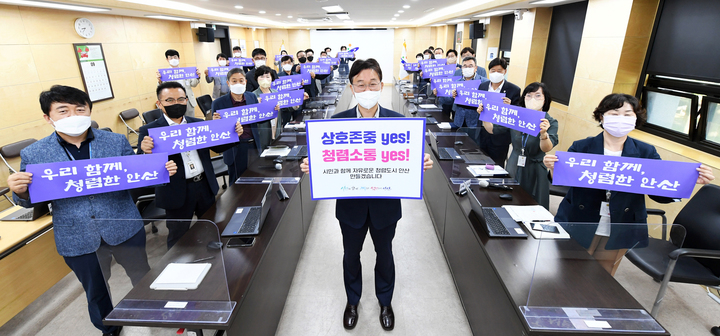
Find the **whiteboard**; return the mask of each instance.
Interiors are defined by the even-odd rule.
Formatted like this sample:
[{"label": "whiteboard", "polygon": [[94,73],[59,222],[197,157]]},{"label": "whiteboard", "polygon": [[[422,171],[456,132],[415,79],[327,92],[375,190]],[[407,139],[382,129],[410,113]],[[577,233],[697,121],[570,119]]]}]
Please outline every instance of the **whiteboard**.
[{"label": "whiteboard", "polygon": [[[332,48],[331,56],[335,56],[340,50],[341,45],[347,46],[349,50],[356,47],[359,47],[355,58],[360,59],[375,58],[379,63],[383,73],[383,82],[388,83],[392,83],[393,76],[397,74],[393,71],[394,40],[394,29],[380,30],[316,30],[314,29],[310,31],[311,48],[315,53],[315,57],[319,57],[320,52],[326,47]],[[398,58],[397,62],[401,62]]]}]

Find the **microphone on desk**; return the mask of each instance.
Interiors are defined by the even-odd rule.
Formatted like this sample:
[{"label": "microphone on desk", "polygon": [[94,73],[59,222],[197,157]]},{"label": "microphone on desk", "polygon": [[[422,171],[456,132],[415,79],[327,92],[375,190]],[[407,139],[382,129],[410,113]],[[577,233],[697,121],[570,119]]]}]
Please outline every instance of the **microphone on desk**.
[{"label": "microphone on desk", "polygon": [[479,180],[479,186],[483,188],[493,189],[506,190],[513,190],[513,188],[504,184],[492,183],[486,180]]}]

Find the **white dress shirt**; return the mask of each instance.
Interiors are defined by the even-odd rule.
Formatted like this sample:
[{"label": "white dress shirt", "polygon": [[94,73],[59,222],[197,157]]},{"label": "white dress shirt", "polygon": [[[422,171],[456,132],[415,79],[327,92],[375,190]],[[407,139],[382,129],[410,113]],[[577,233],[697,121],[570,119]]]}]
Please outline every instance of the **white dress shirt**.
[{"label": "white dress shirt", "polygon": [[[203,173],[204,169],[199,155],[196,150],[181,153],[184,166],[185,170],[185,178],[188,179],[192,178]],[[178,125],[187,124],[187,121],[184,116],[180,124],[176,123],[170,119],[167,115],[163,114],[163,116],[166,120],[170,126]]]},{"label": "white dress shirt", "polygon": [[497,90],[494,90],[492,84],[494,83],[490,83],[489,88],[488,86],[488,91],[490,92],[501,93],[501,91],[504,85],[505,81],[504,79],[498,87]]},{"label": "white dress shirt", "polygon": [[[377,108],[377,109],[373,117],[371,118],[379,118],[379,115],[380,107],[378,103]],[[363,117],[359,109],[359,105],[356,106],[357,118],[363,118]]]},{"label": "white dress shirt", "polygon": [[[611,232],[611,217],[608,215],[601,215],[600,221],[595,233],[596,235],[601,236],[609,237]],[[618,156],[616,157],[622,156],[622,151],[616,151],[618,152],[611,151],[606,148],[604,150],[604,155],[609,156]]]}]

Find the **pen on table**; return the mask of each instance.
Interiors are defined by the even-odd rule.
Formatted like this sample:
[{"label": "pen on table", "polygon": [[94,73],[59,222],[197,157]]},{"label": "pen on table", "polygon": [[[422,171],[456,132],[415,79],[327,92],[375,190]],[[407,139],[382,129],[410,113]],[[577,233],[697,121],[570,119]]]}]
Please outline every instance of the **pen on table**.
[{"label": "pen on table", "polygon": [[199,259],[192,261],[188,262],[190,263],[194,263],[197,262],[204,261],[212,259],[214,259],[214,256],[209,256],[211,257],[207,257]]}]

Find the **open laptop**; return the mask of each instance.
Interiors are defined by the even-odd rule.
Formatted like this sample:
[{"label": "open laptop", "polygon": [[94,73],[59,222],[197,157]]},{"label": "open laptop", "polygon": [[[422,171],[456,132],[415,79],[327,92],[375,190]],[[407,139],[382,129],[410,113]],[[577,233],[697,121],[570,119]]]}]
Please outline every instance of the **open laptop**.
[{"label": "open laptop", "polygon": [[473,211],[478,218],[485,226],[489,236],[495,238],[526,238],[527,235],[517,222],[515,222],[508,212],[503,207],[483,207],[471,189],[468,194],[470,199],[471,206]]},{"label": "open laptop", "polygon": [[438,148],[438,143],[437,136],[433,132],[428,130],[430,137],[430,145],[432,149],[438,157],[439,160],[462,160],[462,158],[458,152],[454,148],[450,147],[442,147]]},{"label": "open laptop", "polygon": [[287,157],[289,159],[295,158],[300,159],[308,156],[307,147],[306,145],[297,145],[291,148],[291,150]]},{"label": "open laptop", "polygon": [[49,212],[49,208],[48,203],[44,203],[44,204],[36,206],[32,208],[25,208],[19,209],[8,215],[0,219],[0,221],[33,221],[43,216]]},{"label": "open laptop", "polygon": [[238,207],[220,236],[223,237],[228,237],[247,236],[258,235],[270,209],[270,197],[273,185],[274,183],[270,182],[262,199],[260,206]]}]

